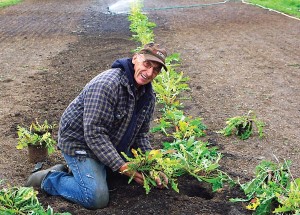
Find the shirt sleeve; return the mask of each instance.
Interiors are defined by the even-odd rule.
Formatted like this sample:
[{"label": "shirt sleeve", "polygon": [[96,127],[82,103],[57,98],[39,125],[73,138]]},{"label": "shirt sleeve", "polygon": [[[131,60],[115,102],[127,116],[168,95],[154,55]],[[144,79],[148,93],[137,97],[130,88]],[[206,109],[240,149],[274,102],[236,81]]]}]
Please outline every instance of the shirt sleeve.
[{"label": "shirt sleeve", "polygon": [[88,146],[101,162],[105,165],[109,167],[114,171],[117,171],[125,162],[121,157],[115,148],[109,137],[109,131],[114,119],[114,108],[116,104],[117,100],[117,85],[110,85],[101,81],[100,83],[95,83],[90,86],[86,92],[84,99],[84,111],[83,115],[84,135],[85,140]]}]

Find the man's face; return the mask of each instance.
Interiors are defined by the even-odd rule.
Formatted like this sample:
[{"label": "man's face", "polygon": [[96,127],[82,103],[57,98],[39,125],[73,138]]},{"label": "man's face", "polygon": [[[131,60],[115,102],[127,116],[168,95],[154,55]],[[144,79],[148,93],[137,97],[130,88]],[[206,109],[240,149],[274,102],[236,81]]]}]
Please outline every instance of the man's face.
[{"label": "man's face", "polygon": [[161,71],[162,65],[159,63],[158,62],[145,60],[144,55],[142,54],[137,54],[133,56],[132,62],[134,65],[135,74],[134,72],[134,78],[138,86],[138,87],[150,83],[159,73]]}]

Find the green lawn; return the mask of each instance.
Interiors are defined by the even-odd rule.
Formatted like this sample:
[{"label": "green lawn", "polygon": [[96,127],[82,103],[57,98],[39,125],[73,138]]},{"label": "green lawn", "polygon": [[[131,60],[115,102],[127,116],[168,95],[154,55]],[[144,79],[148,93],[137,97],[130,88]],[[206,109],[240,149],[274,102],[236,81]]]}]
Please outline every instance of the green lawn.
[{"label": "green lawn", "polygon": [[23,0],[0,0],[0,8],[5,7],[16,4],[22,1]]},{"label": "green lawn", "polygon": [[289,15],[300,18],[300,0],[248,0],[248,2],[259,5],[282,12]]}]

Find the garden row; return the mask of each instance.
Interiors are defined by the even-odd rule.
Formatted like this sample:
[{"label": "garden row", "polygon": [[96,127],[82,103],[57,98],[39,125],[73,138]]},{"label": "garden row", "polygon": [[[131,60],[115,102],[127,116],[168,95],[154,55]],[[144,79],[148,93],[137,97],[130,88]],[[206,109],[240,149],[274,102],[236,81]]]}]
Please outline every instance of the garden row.
[{"label": "garden row", "polygon": [[[202,119],[197,117],[187,116],[184,112],[184,107],[180,100],[179,96],[183,91],[190,90],[187,83],[189,78],[184,76],[182,72],[177,72],[176,69],[180,61],[179,54],[171,54],[167,59],[167,66],[168,70],[161,73],[153,82],[154,89],[157,94],[157,102],[162,104],[161,113],[161,117],[155,121],[158,124],[151,129],[152,132],[161,132],[166,135],[174,138],[173,142],[165,142],[162,149],[143,153],[139,150],[133,150],[134,158],[126,158],[132,163],[130,166],[131,170],[142,172],[145,178],[144,186],[147,194],[152,186],[156,186],[155,182],[155,178],[160,176],[159,173],[164,172],[169,178],[173,189],[178,192],[177,178],[185,174],[193,176],[200,181],[212,184],[213,192],[223,187],[224,183],[235,184],[239,185],[246,195],[245,199],[237,198],[229,200],[235,202],[241,201],[248,202],[247,209],[253,210],[255,214],[265,214],[276,213],[274,214],[291,213],[296,214],[300,213],[300,178],[294,179],[289,169],[291,162],[287,161],[274,163],[274,162],[263,160],[255,169],[255,178],[248,182],[241,184],[237,181],[232,180],[229,175],[219,169],[219,162],[222,156],[216,147],[210,147],[209,143],[201,141],[201,137],[206,135],[206,126],[202,123]],[[254,112],[250,110],[246,115],[229,118],[226,122],[226,127],[217,132],[226,136],[234,134],[243,140],[248,139],[254,132],[255,127],[260,138],[263,138],[263,129],[265,125],[262,121],[258,120]],[[130,29],[134,34],[132,38],[140,44],[136,51],[145,44],[154,41],[154,35],[152,29],[156,26],[155,23],[149,21],[147,16],[142,13],[143,1],[138,1],[132,4],[129,20],[131,22]]]}]

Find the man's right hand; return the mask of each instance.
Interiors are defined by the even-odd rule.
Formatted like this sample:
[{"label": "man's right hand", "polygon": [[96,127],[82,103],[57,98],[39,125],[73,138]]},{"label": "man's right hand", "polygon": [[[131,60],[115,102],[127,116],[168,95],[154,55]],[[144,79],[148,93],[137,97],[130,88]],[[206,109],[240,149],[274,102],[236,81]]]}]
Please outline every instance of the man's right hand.
[{"label": "man's right hand", "polygon": [[134,172],[129,170],[128,167],[129,162],[126,162],[125,164],[120,167],[119,171],[120,173],[125,175],[129,177],[132,177],[133,175],[133,180],[135,180],[138,184],[143,185],[144,183],[144,178],[142,174],[138,172]]}]

